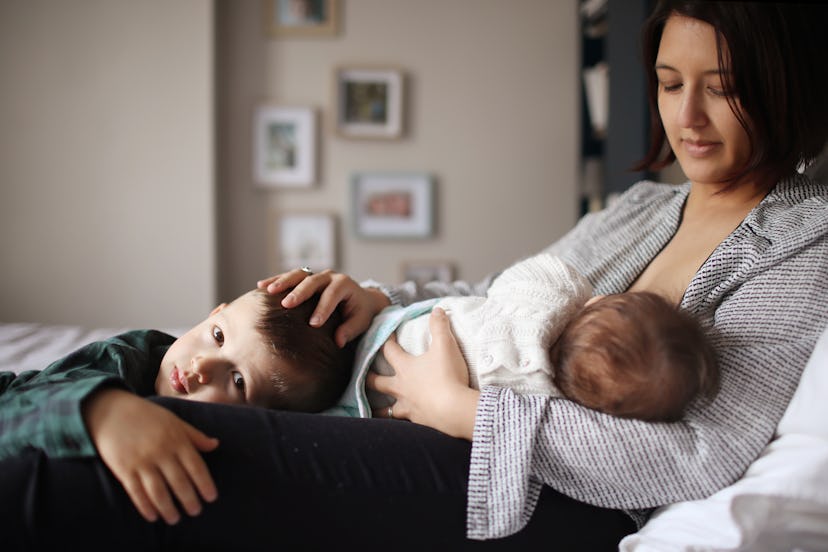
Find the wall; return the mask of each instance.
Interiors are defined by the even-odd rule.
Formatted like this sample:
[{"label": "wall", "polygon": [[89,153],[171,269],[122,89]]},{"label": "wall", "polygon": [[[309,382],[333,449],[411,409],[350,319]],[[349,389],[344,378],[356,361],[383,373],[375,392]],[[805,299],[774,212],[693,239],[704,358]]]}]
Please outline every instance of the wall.
[{"label": "wall", "polygon": [[[391,283],[400,280],[400,264],[407,260],[452,259],[461,278],[475,280],[549,244],[573,225],[576,219],[579,146],[579,33],[576,0],[344,0],[340,33],[336,38],[271,38],[263,32],[261,1],[216,1],[217,89],[219,296],[232,297],[254,285],[256,279],[274,271],[270,220],[284,212],[320,210],[338,214],[340,225],[340,269],[360,279],[370,277]],[[416,241],[371,241],[354,237],[349,209],[349,181],[354,172],[378,170],[424,171],[435,174],[438,189],[436,237]],[[253,110],[261,103],[314,106],[322,116],[319,183],[311,190],[259,190],[252,184],[251,123]],[[351,63],[401,66],[408,73],[407,136],[396,142],[353,141],[334,136],[332,125],[333,68]]]},{"label": "wall", "polygon": [[3,265],[0,281],[0,320],[74,323],[91,326],[165,327],[191,324],[210,311],[215,298],[213,135],[213,3],[203,0],[75,0],[68,2],[41,0],[0,0],[0,256]]}]

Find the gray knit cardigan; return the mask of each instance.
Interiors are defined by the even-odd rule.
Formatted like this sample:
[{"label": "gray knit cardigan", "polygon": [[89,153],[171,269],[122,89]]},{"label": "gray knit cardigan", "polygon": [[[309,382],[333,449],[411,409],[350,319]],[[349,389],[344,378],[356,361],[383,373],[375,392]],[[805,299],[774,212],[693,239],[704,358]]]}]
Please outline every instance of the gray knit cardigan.
[{"label": "gray knit cardigan", "polygon": [[[722,381],[716,400],[694,402],[683,422],[668,424],[614,418],[559,398],[516,394],[508,389],[489,386],[482,389],[474,430],[467,507],[467,535],[478,540],[512,534],[527,524],[543,484],[586,503],[627,511],[640,526],[655,506],[705,497],[735,481],[768,443],[793,394],[816,340],[828,323],[828,188],[801,175],[780,183],[715,250],[691,280],[680,305],[707,325],[719,359]],[[612,206],[599,213],[587,215],[565,236],[547,250],[561,256],[590,280],[597,294],[624,292],[676,232],[690,184],[677,186],[642,182],[629,189]],[[410,283],[386,290],[394,302],[404,304],[431,296],[483,294],[496,274],[474,286],[460,281],[449,285],[432,283],[420,288]]]}]

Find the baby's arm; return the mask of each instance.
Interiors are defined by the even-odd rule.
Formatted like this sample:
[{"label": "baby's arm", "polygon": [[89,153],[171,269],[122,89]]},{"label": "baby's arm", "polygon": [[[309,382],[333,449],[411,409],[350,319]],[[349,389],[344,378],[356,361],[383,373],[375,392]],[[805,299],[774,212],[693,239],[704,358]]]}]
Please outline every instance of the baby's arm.
[{"label": "baby's arm", "polygon": [[217,490],[200,452],[208,452],[218,447],[218,440],[207,436],[166,409],[124,390],[108,388],[99,390],[85,400],[82,406],[83,417],[90,436],[101,458],[121,483],[142,516],[149,521],[155,521],[159,515],[169,524],[176,523],[181,518],[170,493],[170,489],[189,515],[197,515],[201,510],[201,499],[211,502],[217,498]]}]

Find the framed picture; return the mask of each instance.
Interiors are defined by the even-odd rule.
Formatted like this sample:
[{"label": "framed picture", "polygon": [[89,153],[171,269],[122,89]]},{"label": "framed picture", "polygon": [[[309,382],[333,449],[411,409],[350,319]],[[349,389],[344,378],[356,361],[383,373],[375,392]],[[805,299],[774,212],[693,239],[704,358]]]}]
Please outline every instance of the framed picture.
[{"label": "framed picture", "polygon": [[261,106],[256,110],[253,124],[254,128],[254,177],[257,184],[264,187],[309,187],[314,183],[316,176],[316,115],[313,109],[300,107]]},{"label": "framed picture", "polygon": [[447,261],[432,261],[424,260],[422,261],[407,261],[403,263],[401,273],[402,277],[402,281],[414,281],[420,284],[434,281],[447,282],[453,281],[455,272],[453,264]]},{"label": "framed picture", "polygon": [[409,238],[421,238],[430,236],[433,231],[433,178],[427,174],[413,173],[362,173],[354,176],[352,182],[353,216],[356,234],[363,237],[388,238],[404,237]]},{"label": "framed picture", "polygon": [[342,67],[335,70],[335,95],[336,131],[341,136],[351,138],[378,139],[394,139],[403,135],[404,77],[402,70],[391,68],[374,68]]},{"label": "framed picture", "polygon": [[310,267],[316,271],[336,267],[336,219],[334,215],[329,213],[289,213],[276,217],[278,224],[273,232],[276,238],[274,242],[277,255],[275,266],[277,271],[285,271],[304,266]]},{"label": "framed picture", "polygon": [[339,0],[264,0],[265,8],[265,28],[267,33],[275,37],[315,37],[334,36],[338,33]]}]

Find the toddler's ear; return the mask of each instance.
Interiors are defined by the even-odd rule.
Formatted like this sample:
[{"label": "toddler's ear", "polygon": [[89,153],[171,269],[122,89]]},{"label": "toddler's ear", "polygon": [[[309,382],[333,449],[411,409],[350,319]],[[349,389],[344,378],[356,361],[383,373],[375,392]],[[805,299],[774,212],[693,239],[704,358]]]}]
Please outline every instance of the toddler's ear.
[{"label": "toddler's ear", "polygon": [[211,311],[210,316],[213,316],[222,310],[227,306],[227,303],[222,303],[216,307]]}]

